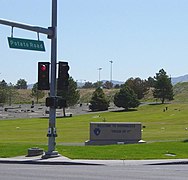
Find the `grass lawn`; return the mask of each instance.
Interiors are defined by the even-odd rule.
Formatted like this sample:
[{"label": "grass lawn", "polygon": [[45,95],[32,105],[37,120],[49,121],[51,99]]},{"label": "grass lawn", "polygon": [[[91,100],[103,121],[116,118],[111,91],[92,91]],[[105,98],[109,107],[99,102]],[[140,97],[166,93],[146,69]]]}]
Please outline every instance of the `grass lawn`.
[{"label": "grass lawn", "polygon": [[[56,150],[61,154],[72,159],[95,159],[116,160],[145,159],[163,159],[188,158],[188,143],[182,142],[156,142],[154,143],[139,144],[119,145],[96,146],[68,146],[58,145],[56,146]],[[39,145],[30,144],[14,143],[7,144],[5,143],[0,143],[0,157],[12,157],[16,156],[25,155],[27,154],[27,149],[33,147],[39,147],[45,149],[43,150],[47,150],[47,146],[39,144]]]},{"label": "grass lawn", "polygon": [[[57,149],[60,154],[73,158],[90,159],[143,159],[166,158],[188,158],[188,143],[182,142],[188,139],[188,104],[165,104],[163,105],[150,105],[140,106],[136,111],[122,112],[112,112],[102,113],[102,112],[91,114],[76,116],[69,118],[57,118],[57,130],[58,136],[56,140],[57,144]],[[37,146],[47,150],[47,137],[46,137],[48,125],[48,119],[40,118],[36,119],[28,119],[6,120],[0,120],[0,130],[1,134],[0,143],[0,157],[8,157],[20,155],[26,155],[28,148]],[[62,146],[61,143],[82,143],[89,139],[89,122],[101,122],[105,120],[108,122],[141,122],[143,126],[142,139],[149,143],[143,144],[122,145],[100,146]],[[177,156],[166,156],[165,153],[171,153]],[[167,107],[168,111],[162,112]]]},{"label": "grass lawn", "polygon": [[141,159],[160,159],[181,158],[188,158],[188,143],[180,142],[156,142],[158,143],[139,144],[119,145],[97,146],[73,146],[75,147],[67,146],[57,146],[57,150],[62,154],[73,159],[107,159],[105,160],[111,159],[115,160],[122,159],[120,160]]}]

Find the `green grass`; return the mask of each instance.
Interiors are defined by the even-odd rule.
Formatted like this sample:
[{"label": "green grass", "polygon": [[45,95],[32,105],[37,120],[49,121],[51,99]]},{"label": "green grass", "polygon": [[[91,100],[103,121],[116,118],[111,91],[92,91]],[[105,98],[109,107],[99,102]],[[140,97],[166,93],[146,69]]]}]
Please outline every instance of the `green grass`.
[{"label": "green grass", "polygon": [[39,147],[45,149],[46,146],[38,145],[40,146],[33,146],[33,144],[12,143],[0,143],[0,157],[3,158],[10,157],[14,157],[23,155],[27,155],[27,152],[28,148],[35,147]]},{"label": "green grass", "polygon": [[[164,154],[168,151],[177,155],[172,158],[188,158],[188,143],[182,143],[182,141],[188,139],[188,120],[188,104],[166,104],[162,105],[149,105],[141,106],[135,111],[98,113],[76,116],[69,118],[57,118],[56,120],[58,137],[56,139],[58,152],[71,158],[100,159],[143,159],[166,158],[170,158]],[[42,118],[38,118],[34,119],[1,120],[0,121],[0,130],[1,134],[0,143],[0,157],[9,157],[27,154],[27,149],[30,147],[41,147],[47,149],[47,144],[48,140],[46,136],[48,125],[48,119]],[[149,142],[145,144],[123,145],[101,146],[62,146],[61,143],[82,143],[89,139],[89,122],[101,122],[105,119],[108,122],[141,122],[143,126],[142,139]],[[163,112],[164,107],[168,107],[167,111]]]},{"label": "green grass", "polygon": [[[134,159],[155,159],[184,158],[188,158],[188,143],[180,142],[159,142],[157,143],[139,144],[119,145],[97,146],[77,146],[73,147],[69,146],[57,146],[58,153],[59,152],[60,152],[64,155],[73,159],[113,159],[117,160],[119,159],[123,160],[123,159],[127,160]],[[165,155],[168,153],[169,154],[173,154],[176,156],[169,156]]]},{"label": "green grass", "polygon": [[[157,142],[153,143],[139,144],[117,145],[97,146],[69,146],[57,145],[56,150],[61,154],[72,159],[92,159],[119,160],[123,160],[138,159],[136,160],[145,159],[167,159],[184,158],[188,158],[188,143],[182,142]],[[37,147],[42,148],[47,151],[47,146],[45,145],[24,144],[18,143],[20,144],[14,143],[8,144],[4,143],[0,143],[0,157],[12,157],[16,156],[25,155],[27,154],[27,149],[33,147]],[[165,154],[172,154],[176,156],[168,156]]]}]

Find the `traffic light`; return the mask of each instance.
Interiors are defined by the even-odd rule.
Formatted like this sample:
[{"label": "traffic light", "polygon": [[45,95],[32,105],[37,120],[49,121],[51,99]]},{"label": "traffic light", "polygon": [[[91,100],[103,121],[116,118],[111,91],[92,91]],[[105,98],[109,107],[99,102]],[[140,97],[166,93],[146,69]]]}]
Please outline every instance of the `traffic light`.
[{"label": "traffic light", "polygon": [[48,90],[50,89],[49,82],[49,64],[51,63],[47,62],[38,62],[38,90]]},{"label": "traffic light", "polygon": [[58,75],[57,88],[58,90],[62,90],[66,91],[68,90],[69,80],[68,82],[69,78],[69,74],[68,73],[69,69],[68,62],[59,62]]}]

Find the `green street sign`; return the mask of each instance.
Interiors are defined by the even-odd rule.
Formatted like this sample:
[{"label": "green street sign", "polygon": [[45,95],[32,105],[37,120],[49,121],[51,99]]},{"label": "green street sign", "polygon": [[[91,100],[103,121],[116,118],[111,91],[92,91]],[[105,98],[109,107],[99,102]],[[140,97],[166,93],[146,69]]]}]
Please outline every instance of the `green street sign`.
[{"label": "green street sign", "polygon": [[45,51],[45,49],[44,42],[42,41],[36,40],[24,39],[18,38],[8,37],[8,41],[9,45],[10,48],[21,49],[28,50],[41,51]]}]

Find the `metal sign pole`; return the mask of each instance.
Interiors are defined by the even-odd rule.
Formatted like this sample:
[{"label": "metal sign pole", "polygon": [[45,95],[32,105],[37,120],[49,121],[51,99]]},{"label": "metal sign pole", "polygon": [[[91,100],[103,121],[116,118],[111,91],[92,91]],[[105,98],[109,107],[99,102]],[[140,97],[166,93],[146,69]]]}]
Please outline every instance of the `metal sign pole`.
[{"label": "metal sign pole", "polygon": [[[50,93],[50,97],[55,97],[56,95],[56,71],[57,53],[57,0],[52,0],[52,29],[54,33],[51,39],[51,74]],[[49,125],[48,140],[48,150],[43,157],[44,158],[58,156],[58,152],[56,151],[55,150],[55,146],[56,144],[55,139],[57,135],[56,132],[56,107],[50,107]]]},{"label": "metal sign pole", "polygon": [[39,33],[45,34],[51,36],[53,35],[53,31],[51,29],[47,28],[39,27],[26,24],[16,22],[3,19],[0,19],[0,24],[4,25],[18,28],[23,29],[30,31],[33,31]]}]

